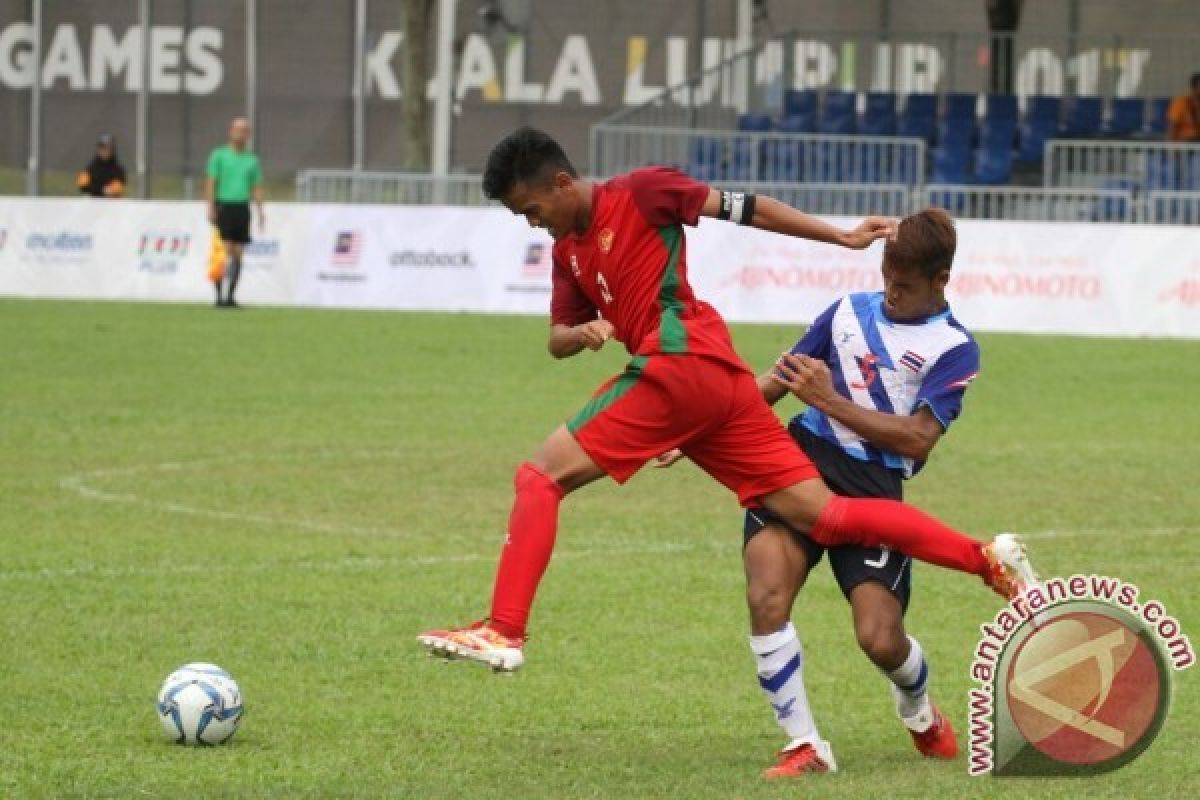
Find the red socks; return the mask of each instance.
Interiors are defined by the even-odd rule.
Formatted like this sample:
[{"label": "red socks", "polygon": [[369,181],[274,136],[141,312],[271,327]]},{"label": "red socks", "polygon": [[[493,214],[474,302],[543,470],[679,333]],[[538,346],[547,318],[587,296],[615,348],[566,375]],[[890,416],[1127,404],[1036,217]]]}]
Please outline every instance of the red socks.
[{"label": "red socks", "polygon": [[892,500],[834,497],[822,511],[809,534],[814,540],[823,545],[855,544],[867,547],[885,546],[920,560],[963,572],[984,576],[989,568],[982,551],[982,543],[954,530],[912,506]]},{"label": "red socks", "polygon": [[524,637],[531,606],[539,584],[551,557],[556,537],[558,509],[564,491],[555,481],[527,461],[518,468],[514,481],[516,496],[510,516],[507,537],[501,556],[495,581],[490,618],[491,628],[512,639]]}]

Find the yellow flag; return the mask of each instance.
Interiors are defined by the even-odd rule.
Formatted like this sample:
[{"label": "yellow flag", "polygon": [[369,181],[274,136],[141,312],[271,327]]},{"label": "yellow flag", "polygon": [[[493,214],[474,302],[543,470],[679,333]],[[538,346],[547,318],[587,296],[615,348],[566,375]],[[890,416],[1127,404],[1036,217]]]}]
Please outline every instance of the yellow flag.
[{"label": "yellow flag", "polygon": [[208,276],[211,282],[216,283],[220,282],[223,278],[227,258],[224,244],[218,229],[213,226],[213,233],[211,243],[208,267]]}]

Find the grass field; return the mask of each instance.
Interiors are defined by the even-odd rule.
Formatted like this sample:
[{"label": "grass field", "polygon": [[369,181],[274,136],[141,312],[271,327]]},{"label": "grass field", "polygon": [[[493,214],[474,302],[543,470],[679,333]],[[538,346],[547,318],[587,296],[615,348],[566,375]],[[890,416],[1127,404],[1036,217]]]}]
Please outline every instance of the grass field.
[{"label": "grass field", "polygon": [[[923,763],[894,717],[886,685],[855,648],[847,610],[826,568],[819,569],[798,604],[796,623],[806,644],[809,693],[842,772],[797,785],[764,785],[757,775],[783,740],[760,696],[747,647],[737,504],[690,465],[639,475],[627,488],[597,484],[565,504],[558,548],[535,612],[527,668],[510,679],[425,658],[412,639],[419,629],[483,615],[510,499],[511,470],[623,360],[616,349],[559,363],[545,356],[543,319],[259,309],[223,314],[204,307],[1,300],[0,305],[0,688],[0,797],[290,797],[532,798],[1197,797],[1200,694],[1196,671],[1178,676],[1172,715],[1152,750],[1122,771],[1087,780],[970,779],[964,763]],[[984,366],[960,421],[908,494],[912,501],[979,535],[1006,528],[1027,532],[1042,572],[1100,571],[1138,583],[1200,640],[1199,342],[981,336]],[[963,731],[970,650],[999,602],[975,581],[925,566],[916,568],[910,626],[931,656],[934,695]],[[232,671],[246,695],[247,717],[232,745],[200,751],[172,746],[161,735],[152,705],[159,682],[171,669],[189,660],[212,660]],[[751,363],[764,366],[798,331],[766,326],[735,328],[735,339]]]}]

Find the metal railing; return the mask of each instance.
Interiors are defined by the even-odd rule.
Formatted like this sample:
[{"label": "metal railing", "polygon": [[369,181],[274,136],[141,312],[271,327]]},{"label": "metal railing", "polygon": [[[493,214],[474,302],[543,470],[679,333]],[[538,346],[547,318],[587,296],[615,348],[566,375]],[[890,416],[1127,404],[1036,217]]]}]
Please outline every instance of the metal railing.
[{"label": "metal railing", "polygon": [[917,185],[923,182],[926,143],[917,137],[829,136],[817,134],[760,133],[621,125],[595,125],[591,131],[591,162],[594,172],[605,177],[653,163],[678,167],[700,180],[832,183],[873,183]]},{"label": "metal railing", "polygon": [[1200,225],[1200,191],[1179,191],[1157,190],[1146,192],[1144,199],[1144,221],[1156,224]]},{"label": "metal railing", "polygon": [[1152,190],[1200,190],[1200,145],[1196,144],[1137,141],[1066,140],[1050,140],[1046,149],[1043,183],[1048,187],[1122,188]]},{"label": "metal railing", "polygon": [[985,187],[944,184],[929,184],[923,191],[924,204],[945,208],[958,218],[1022,221],[1075,222],[1133,222],[1136,218],[1135,194],[1127,189],[1085,189],[1018,187]]},{"label": "metal railing", "polygon": [[899,217],[912,213],[917,197],[910,186],[903,184],[869,184],[863,185],[820,183],[760,182],[744,182],[730,187],[770,196],[811,214],[853,216],[882,215]]},{"label": "metal railing", "polygon": [[297,198],[300,202],[334,203],[483,206],[492,203],[483,195],[480,175],[453,175],[440,177],[425,173],[372,172],[321,169],[299,171],[296,182]]}]

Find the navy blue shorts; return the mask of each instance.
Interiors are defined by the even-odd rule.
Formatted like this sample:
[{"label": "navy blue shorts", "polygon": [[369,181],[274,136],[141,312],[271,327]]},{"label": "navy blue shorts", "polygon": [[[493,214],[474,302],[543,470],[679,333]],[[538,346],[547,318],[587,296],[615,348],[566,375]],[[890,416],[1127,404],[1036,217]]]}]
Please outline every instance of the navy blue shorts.
[{"label": "navy blue shorts", "polygon": [[[903,500],[903,482],[899,473],[874,463],[861,461],[848,455],[840,448],[812,433],[797,423],[789,427],[789,432],[816,466],[829,489],[840,496]],[[838,584],[848,600],[852,589],[865,581],[874,580],[888,588],[906,611],[911,593],[911,558],[884,548],[867,548],[855,545],[843,545],[829,549],[829,560]],[[745,544],[770,523],[778,524],[788,529],[806,554],[810,570],[815,569],[826,549],[805,534],[792,529],[764,508],[751,508],[746,511],[744,525],[744,540]]]}]

